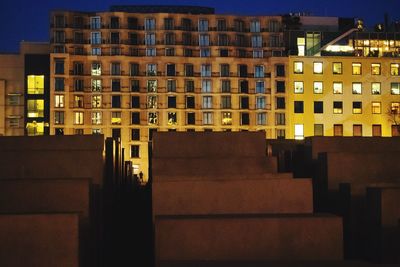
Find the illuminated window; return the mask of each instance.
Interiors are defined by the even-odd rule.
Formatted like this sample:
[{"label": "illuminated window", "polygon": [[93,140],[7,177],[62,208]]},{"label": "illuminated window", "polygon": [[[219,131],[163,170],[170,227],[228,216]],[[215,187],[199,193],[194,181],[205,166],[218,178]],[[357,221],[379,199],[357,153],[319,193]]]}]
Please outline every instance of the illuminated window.
[{"label": "illuminated window", "polygon": [[362,102],[358,101],[354,101],[352,104],[353,109],[351,110],[353,110],[353,114],[361,114],[362,112]]},{"label": "illuminated window", "polygon": [[342,74],[342,63],[340,62],[334,62],[332,67],[333,69],[333,74]]},{"label": "illuminated window", "polygon": [[378,137],[382,136],[381,127],[381,125],[379,124],[375,124],[373,125],[372,126],[372,136],[377,137]]},{"label": "illuminated window", "polygon": [[302,62],[296,61],[298,62],[294,62],[294,73],[297,74],[302,74],[303,72],[303,62]]},{"label": "illuminated window", "polygon": [[157,125],[158,123],[158,112],[149,112],[148,115],[148,124],[153,125]]},{"label": "illuminated window", "polygon": [[111,124],[114,125],[120,125],[121,123],[121,112],[111,112]]},{"label": "illuminated window", "polygon": [[63,108],[64,106],[64,95],[55,95],[55,107],[58,108]]},{"label": "illuminated window", "polygon": [[254,77],[257,78],[263,78],[264,76],[264,66],[262,65],[256,65],[254,71],[255,71],[254,73]]},{"label": "illuminated window", "polygon": [[38,122],[34,121],[32,122],[28,122],[26,126],[27,135],[30,136],[35,136],[44,135],[44,122]]},{"label": "illuminated window", "polygon": [[400,65],[400,64],[396,63],[392,63],[390,66],[390,72],[392,76],[398,76],[400,72],[399,73]]},{"label": "illuminated window", "polygon": [[374,75],[380,75],[381,73],[381,64],[377,63],[372,63],[371,66],[371,74]]},{"label": "illuminated window", "polygon": [[74,112],[74,124],[77,125],[83,125],[84,121],[84,112]]},{"label": "illuminated window", "polygon": [[294,136],[296,140],[300,140],[304,139],[304,125],[302,124],[295,124],[294,127]]},{"label": "illuminated window", "polygon": [[355,94],[362,94],[362,83],[361,83],[355,82],[357,83],[353,83],[352,86],[352,93]]},{"label": "illuminated window", "polygon": [[77,108],[83,108],[84,106],[84,96],[82,95],[74,95],[74,107]]},{"label": "illuminated window", "polygon": [[304,102],[302,101],[294,101],[294,113],[304,113]]},{"label": "illuminated window", "polygon": [[92,108],[101,108],[102,104],[102,96],[100,95],[93,95],[92,98]]},{"label": "illuminated window", "polygon": [[28,75],[27,78],[28,94],[44,94],[44,75]]},{"label": "illuminated window", "polygon": [[380,114],[381,112],[381,102],[372,102],[372,114]]},{"label": "illuminated window", "polygon": [[391,94],[395,95],[399,95],[400,93],[400,83],[398,82],[394,82],[396,83],[391,83]]},{"label": "illuminated window", "polygon": [[313,89],[315,94],[322,94],[323,92],[323,82],[314,82],[314,89]]},{"label": "illuminated window", "polygon": [[321,62],[314,62],[313,64],[313,68],[314,74],[322,74],[323,72],[323,63]]},{"label": "illuminated window", "polygon": [[94,125],[98,125],[102,124],[102,112],[96,111],[94,112],[92,112],[92,124]]},{"label": "illuminated window", "polygon": [[153,92],[153,93],[157,92],[157,80],[147,80],[147,92]]},{"label": "illuminated window", "polygon": [[353,127],[353,136],[362,136],[362,125],[358,124],[354,124]]},{"label": "illuminated window", "polygon": [[333,113],[336,114],[342,114],[343,112],[343,103],[340,101],[334,101],[333,104]]},{"label": "illuminated window", "polygon": [[314,124],[314,136],[323,136],[324,134],[324,125],[322,124]]},{"label": "illuminated window", "polygon": [[304,85],[302,81],[296,81],[298,82],[294,82],[294,93],[303,93],[304,91]]},{"label": "illuminated window", "polygon": [[209,125],[213,124],[213,113],[211,112],[203,112],[203,124],[205,125]]},{"label": "illuminated window", "polygon": [[400,110],[400,102],[392,102],[391,105],[391,113],[394,114],[399,114]]},{"label": "illuminated window", "polygon": [[341,124],[335,124],[334,127],[334,136],[343,136],[343,125]]},{"label": "illuminated window", "polygon": [[343,92],[343,86],[342,82],[333,82],[333,93],[336,94],[342,94]]},{"label": "illuminated window", "polygon": [[138,145],[131,145],[131,152],[130,154],[131,158],[139,158],[140,156],[140,146]]},{"label": "illuminated window", "polygon": [[212,107],[212,96],[203,96],[202,108],[205,109],[211,109]]},{"label": "illuminated window", "polygon": [[96,79],[92,79],[91,82],[91,88],[93,92],[101,92],[102,88],[102,80]]},{"label": "illuminated window", "polygon": [[362,73],[362,68],[361,63],[352,63],[352,74],[355,75],[361,75]]},{"label": "illuminated window", "polygon": [[30,118],[39,118],[44,117],[44,100],[27,100],[27,117]]},{"label": "illuminated window", "polygon": [[373,95],[377,95],[381,94],[381,83],[377,82],[373,82],[372,84],[371,82],[371,92]]},{"label": "illuminated window", "polygon": [[55,111],[54,116],[54,123],[58,125],[63,124],[64,124],[64,111]]},{"label": "illuminated window", "polygon": [[256,109],[265,109],[266,103],[265,97],[263,96],[257,96],[256,99]]},{"label": "illuminated window", "polygon": [[230,112],[222,112],[222,125],[232,125],[232,113]]},{"label": "illuminated window", "polygon": [[204,19],[199,19],[198,24],[198,31],[200,32],[204,32],[208,31],[208,20]]},{"label": "illuminated window", "polygon": [[151,95],[147,97],[147,108],[157,108],[157,96]]},{"label": "illuminated window", "polygon": [[168,120],[167,124],[170,125],[177,125],[177,113],[175,112],[168,112]]},{"label": "illuminated window", "polygon": [[297,37],[297,42],[298,52],[298,56],[304,56],[305,54],[305,38],[303,37]]},{"label": "illuminated window", "polygon": [[92,63],[91,68],[91,75],[94,76],[100,76],[101,74],[101,63],[97,62],[93,62],[95,63]]},{"label": "illuminated window", "polygon": [[266,125],[267,119],[267,115],[264,111],[263,113],[257,113],[256,115],[257,121],[257,125]]}]

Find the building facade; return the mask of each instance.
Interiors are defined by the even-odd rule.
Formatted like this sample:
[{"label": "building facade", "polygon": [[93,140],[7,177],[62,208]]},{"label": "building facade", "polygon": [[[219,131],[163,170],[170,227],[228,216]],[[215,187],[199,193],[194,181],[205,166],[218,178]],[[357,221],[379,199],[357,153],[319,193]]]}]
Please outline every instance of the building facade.
[{"label": "building facade", "polygon": [[52,13],[50,71],[50,134],[92,134],[101,133],[108,137],[119,137],[126,150],[125,159],[131,159],[136,172],[143,171],[146,180],[148,165],[148,144],[154,131],[266,131],[266,138],[285,137],[285,96],[287,57],[283,57],[284,49],[281,16],[266,16],[250,17],[214,14],[213,9],[206,8],[160,7],[112,7],[109,12],[90,13],[58,11]]}]

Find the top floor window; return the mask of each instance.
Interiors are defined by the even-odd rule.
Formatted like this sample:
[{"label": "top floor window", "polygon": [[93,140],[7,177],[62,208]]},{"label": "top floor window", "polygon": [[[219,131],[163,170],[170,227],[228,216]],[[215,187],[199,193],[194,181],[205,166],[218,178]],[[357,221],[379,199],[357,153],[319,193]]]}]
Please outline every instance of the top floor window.
[{"label": "top floor window", "polygon": [[252,20],[250,24],[250,32],[260,32],[261,30],[260,25],[260,21],[258,20]]},{"label": "top floor window", "polygon": [[192,27],[192,23],[191,19],[186,18],[182,18],[181,22],[181,26],[182,30],[186,31],[190,31]]},{"label": "top floor window", "polygon": [[202,32],[207,31],[208,31],[208,20],[204,19],[199,19],[198,24],[198,31]]},{"label": "top floor window", "polygon": [[224,19],[219,19],[217,22],[217,30],[220,31],[226,31],[227,29],[226,20]]},{"label": "top floor window", "polygon": [[56,15],[54,18],[55,27],[57,28],[61,28],[65,27],[65,17],[61,15]]},{"label": "top floor window", "polygon": [[270,20],[268,24],[269,26],[269,31],[272,32],[278,32],[280,31],[279,22],[276,20]]},{"label": "top floor window", "polygon": [[154,18],[146,18],[145,21],[145,30],[155,30],[156,28],[156,22]]},{"label": "top floor window", "polygon": [[164,18],[164,30],[173,30],[174,26],[174,22],[173,18]]},{"label": "top floor window", "polygon": [[90,28],[93,29],[100,29],[101,27],[101,17],[97,16],[95,17],[91,17],[90,20]]},{"label": "top floor window", "polygon": [[110,20],[110,28],[113,29],[118,29],[120,27],[119,18],[117,17],[111,17]]}]

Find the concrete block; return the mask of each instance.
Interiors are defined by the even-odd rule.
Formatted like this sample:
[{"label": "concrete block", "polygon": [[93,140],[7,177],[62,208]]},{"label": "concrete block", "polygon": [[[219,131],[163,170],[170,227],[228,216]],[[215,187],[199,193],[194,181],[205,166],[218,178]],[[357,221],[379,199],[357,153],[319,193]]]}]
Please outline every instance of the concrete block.
[{"label": "concrete block", "polygon": [[286,213],[313,213],[312,184],[310,179],[271,179],[217,180],[197,180],[175,181],[154,182],[152,195],[153,197],[153,215],[200,215],[223,214],[256,214],[269,213],[273,214]]},{"label": "concrete block", "polygon": [[35,215],[0,215],[0,266],[24,267],[28,266],[33,267],[75,267],[79,266],[78,215],[74,214],[39,214]]},{"label": "concrete block", "polygon": [[321,215],[277,215],[227,216],[156,216],[155,221],[155,240],[156,262],[174,260],[178,261],[185,260],[214,260],[218,261],[229,260],[233,261],[260,260],[342,260],[342,222],[340,217]]}]

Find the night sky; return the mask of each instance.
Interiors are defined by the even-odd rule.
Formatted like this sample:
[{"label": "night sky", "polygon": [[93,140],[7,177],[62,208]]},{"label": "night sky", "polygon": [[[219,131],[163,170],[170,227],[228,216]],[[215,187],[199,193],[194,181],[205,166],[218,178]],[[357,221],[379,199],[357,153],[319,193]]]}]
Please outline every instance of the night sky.
[{"label": "night sky", "polygon": [[291,12],[310,12],[314,15],[329,16],[354,17],[363,18],[368,26],[372,26],[379,22],[383,22],[384,13],[387,12],[391,20],[400,20],[399,9],[400,11],[400,0],[297,0],[248,0],[148,0],[114,1],[96,0],[94,1],[80,0],[0,0],[0,52],[18,52],[20,40],[31,41],[48,41],[49,37],[49,14],[51,10],[60,9],[66,10],[89,11],[107,11],[110,5],[133,5],[137,4],[160,5],[196,5],[214,7],[217,13],[228,14],[257,15],[270,15],[283,14]]}]

